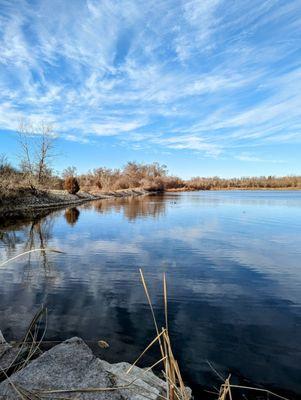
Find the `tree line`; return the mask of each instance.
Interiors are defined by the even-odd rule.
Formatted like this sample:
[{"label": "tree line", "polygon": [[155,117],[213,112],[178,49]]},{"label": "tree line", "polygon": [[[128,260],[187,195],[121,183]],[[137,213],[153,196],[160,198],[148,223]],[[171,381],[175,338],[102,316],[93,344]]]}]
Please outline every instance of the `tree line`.
[{"label": "tree line", "polygon": [[18,134],[19,150],[18,154],[19,160],[18,168],[12,166],[5,155],[0,156],[0,198],[20,195],[21,191],[29,190],[33,191],[49,189],[67,190],[71,193],[75,193],[81,189],[90,192],[107,191],[134,188],[142,188],[149,191],[182,190],[208,190],[231,189],[252,189],[301,188],[301,176],[289,176],[279,177],[271,176],[234,178],[206,177],[195,177],[188,180],[184,180],[176,176],[169,175],[167,167],[156,162],[148,164],[133,162],[128,162],[123,168],[113,169],[102,167],[96,168],[83,174],[78,174],[76,167],[72,166],[65,169],[61,174],[55,173],[53,166],[55,158],[58,156],[55,150],[55,136],[52,126],[44,122],[36,125],[21,121],[19,125]]}]

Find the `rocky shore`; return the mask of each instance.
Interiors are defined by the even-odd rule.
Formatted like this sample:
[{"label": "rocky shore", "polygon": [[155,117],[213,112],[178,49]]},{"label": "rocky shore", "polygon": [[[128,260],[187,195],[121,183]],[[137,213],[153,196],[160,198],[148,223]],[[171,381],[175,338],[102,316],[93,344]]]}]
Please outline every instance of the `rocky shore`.
[{"label": "rocky shore", "polygon": [[[18,371],[13,373],[0,383],[0,400],[14,400],[19,398],[47,400],[62,399],[93,400],[159,400],[166,397],[166,383],[155,375],[152,371],[134,367],[127,374],[130,364],[123,362],[115,364],[111,364],[93,355],[91,350],[82,339],[75,337],[55,346],[39,356]],[[2,372],[15,357],[16,348],[7,343],[0,332],[0,367]],[[190,389],[187,387],[187,395],[191,396]]]},{"label": "rocky shore", "polygon": [[103,199],[146,195],[151,193],[143,189],[137,188],[139,189],[129,189],[113,191],[94,193],[83,192],[81,191],[74,195],[62,190],[39,190],[25,191],[17,197],[13,199],[10,199],[0,202],[0,224],[3,220],[12,219],[26,218],[34,216],[38,213],[49,210],[57,209],[69,206],[76,206],[88,201]]}]

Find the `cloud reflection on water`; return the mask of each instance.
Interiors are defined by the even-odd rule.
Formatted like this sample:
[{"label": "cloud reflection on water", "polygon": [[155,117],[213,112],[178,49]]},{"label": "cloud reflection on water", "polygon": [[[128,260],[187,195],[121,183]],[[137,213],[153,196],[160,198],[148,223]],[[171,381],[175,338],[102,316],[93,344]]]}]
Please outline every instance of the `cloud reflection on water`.
[{"label": "cloud reflection on water", "polygon": [[[34,256],[30,261],[30,275],[24,273],[28,267],[28,260],[19,260],[0,270],[1,320],[5,333],[12,338],[18,338],[39,303],[46,301],[50,310],[49,338],[65,338],[76,334],[88,339],[108,339],[112,351],[106,355],[111,360],[133,360],[154,334],[142,288],[139,283],[138,267],[144,268],[156,311],[162,312],[162,271],[168,271],[170,311],[170,322],[177,355],[191,384],[215,382],[205,360],[212,360],[223,373],[229,370],[259,383],[279,386],[301,392],[299,379],[301,326],[300,298],[301,276],[299,265],[301,244],[301,197],[292,198],[295,207],[286,207],[289,198],[283,193],[284,198],[252,202],[249,196],[229,199],[230,194],[216,193],[207,195],[194,193],[190,195],[168,195],[164,197],[146,197],[89,203],[79,208],[81,218],[72,220],[72,227],[66,219],[66,211],[52,214],[46,218],[4,233],[0,250],[1,259],[8,253],[13,255],[22,251],[32,239],[35,246],[41,246],[41,234],[44,244],[65,251],[64,255],[48,254],[50,270],[47,276],[44,258]],[[210,196],[220,196],[218,202],[211,202]]]}]

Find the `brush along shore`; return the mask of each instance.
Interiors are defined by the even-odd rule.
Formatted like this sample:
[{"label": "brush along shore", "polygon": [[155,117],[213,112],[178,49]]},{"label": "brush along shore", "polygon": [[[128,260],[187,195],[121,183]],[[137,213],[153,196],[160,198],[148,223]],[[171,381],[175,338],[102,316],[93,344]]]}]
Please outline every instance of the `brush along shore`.
[{"label": "brush along shore", "polygon": [[25,190],[17,195],[19,196],[12,197],[5,199],[0,202],[0,222],[2,219],[15,218],[22,218],[34,215],[39,211],[46,210],[50,210],[67,206],[75,206],[90,201],[102,199],[117,198],[146,195],[150,194],[151,192],[140,188],[129,189],[101,192],[94,192],[90,193],[81,191],[76,194],[71,194],[64,190]]}]

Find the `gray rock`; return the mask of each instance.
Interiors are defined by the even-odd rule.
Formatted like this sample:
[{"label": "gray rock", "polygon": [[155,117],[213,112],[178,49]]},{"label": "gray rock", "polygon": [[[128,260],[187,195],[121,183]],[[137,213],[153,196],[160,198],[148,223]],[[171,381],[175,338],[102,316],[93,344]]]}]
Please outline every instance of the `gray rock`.
[{"label": "gray rock", "polygon": [[[52,348],[33,361],[27,366],[0,384],[0,400],[14,400],[23,397],[17,393],[23,390],[29,398],[35,399],[34,393],[39,394],[39,399],[56,399],[60,398],[82,400],[125,400],[129,399],[140,400],[162,400],[161,396],[165,391],[165,384],[150,371],[146,372],[140,368],[134,367],[130,374],[125,374],[130,365],[126,363],[110,364],[95,357],[87,345],[80,338],[72,338]],[[105,391],[79,391],[84,388],[110,388]],[[63,393],[44,393],[50,390],[67,390]],[[67,392],[71,389],[78,389],[78,391]]]},{"label": "gray rock", "polygon": [[2,371],[6,371],[9,366],[13,363],[19,361],[20,361],[22,354],[23,354],[18,347],[14,347],[8,343],[6,341],[3,336],[2,332],[0,330],[0,376],[2,375]]},{"label": "gray rock", "polygon": [[[111,364],[103,360],[100,360],[105,370],[114,375],[117,386],[133,383],[130,387],[122,392],[123,396],[129,399],[137,400],[152,399],[156,400],[157,399],[163,400],[164,396],[166,399],[166,382],[159,378],[150,370],[137,367],[125,362],[115,363],[117,364]],[[192,393],[190,387],[185,387],[188,399],[192,398]],[[130,373],[126,372],[131,368]]]},{"label": "gray rock", "polygon": [[131,364],[124,362],[113,364],[100,360],[104,369],[113,375],[117,386],[125,386],[131,384],[128,388],[121,391],[124,398],[136,400],[153,399],[153,400],[160,399],[165,395],[166,397],[166,385],[164,381],[159,378],[151,371],[147,371],[134,366],[127,375],[127,372],[131,366]]}]

